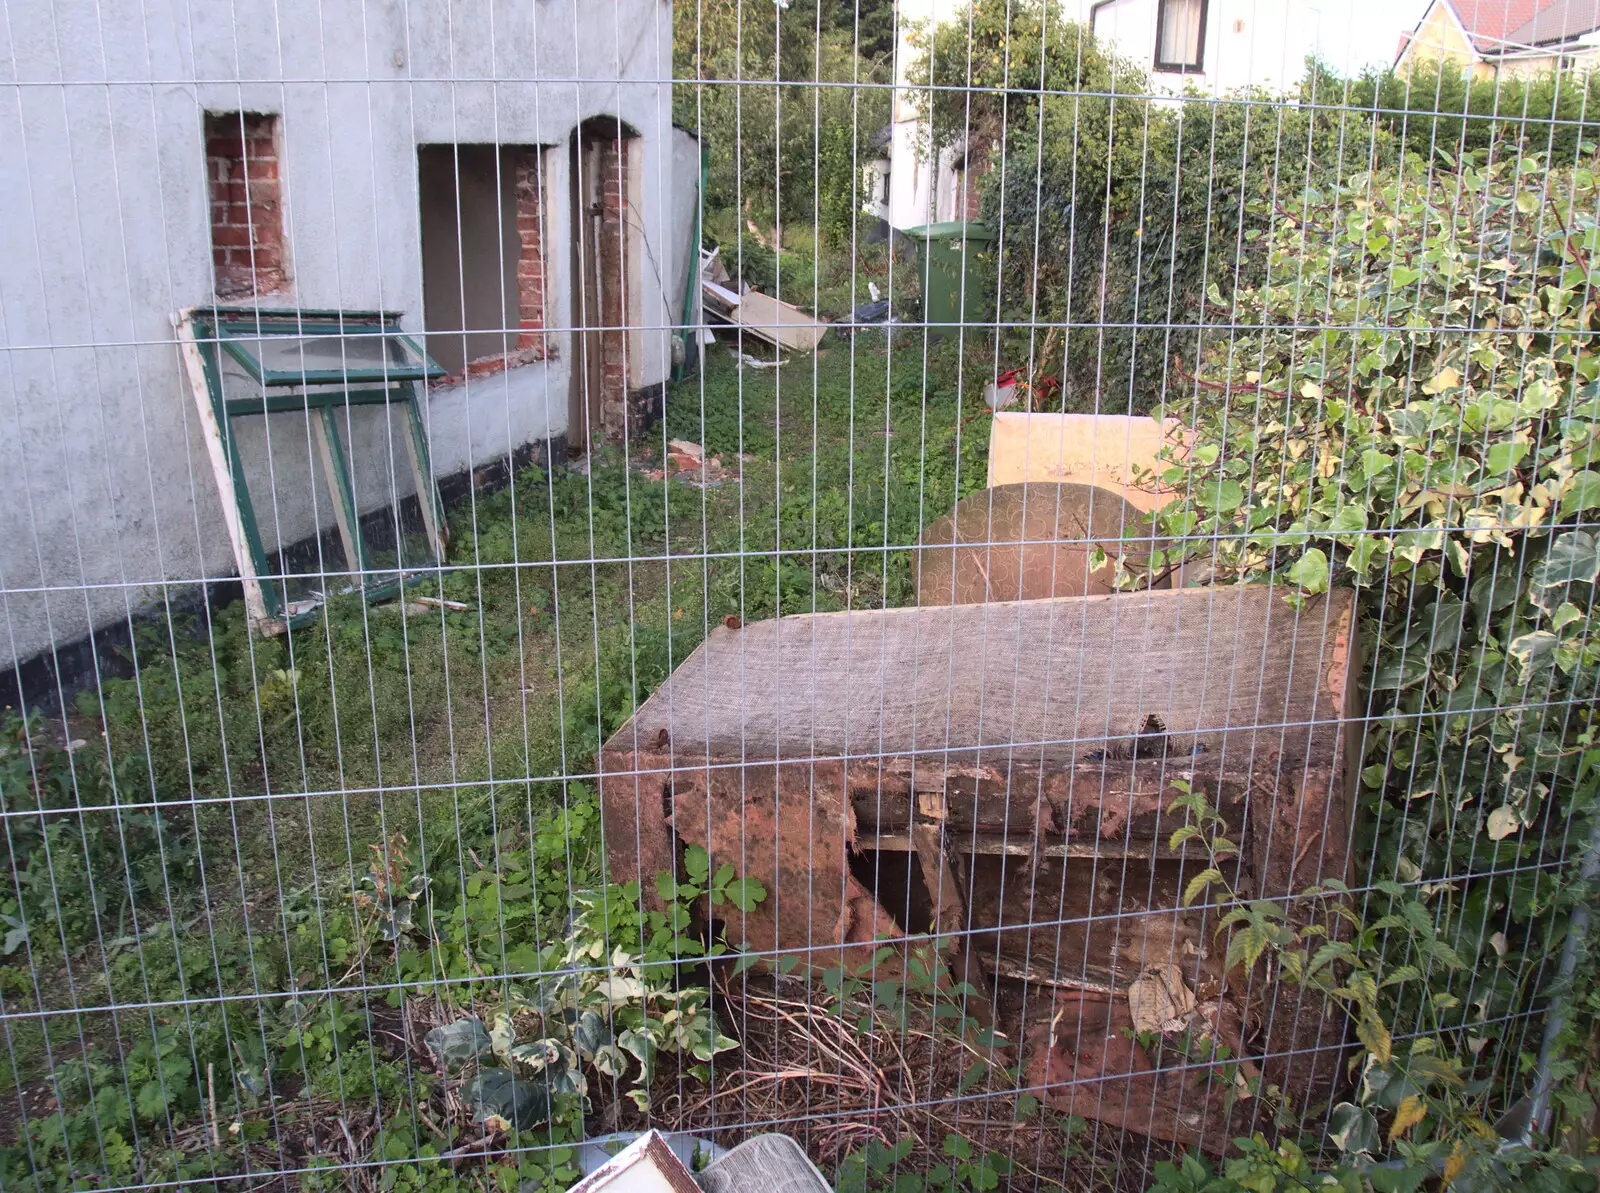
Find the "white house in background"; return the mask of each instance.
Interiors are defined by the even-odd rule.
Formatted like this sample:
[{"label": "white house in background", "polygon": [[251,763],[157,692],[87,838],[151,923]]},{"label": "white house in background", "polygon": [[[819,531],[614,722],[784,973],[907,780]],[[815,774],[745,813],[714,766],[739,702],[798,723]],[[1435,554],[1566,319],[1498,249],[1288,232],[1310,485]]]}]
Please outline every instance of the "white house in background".
[{"label": "white house in background", "polygon": [[[1151,0],[1068,0],[1065,11],[1118,53],[1147,69],[1154,92],[1174,94],[1190,89],[1216,95],[1251,86],[1277,92],[1293,89],[1302,77],[1307,56],[1316,53],[1349,73],[1390,61],[1396,35],[1410,24],[1417,0]],[[931,222],[975,218],[978,210],[977,180],[987,163],[985,146],[947,148],[934,163],[923,156],[928,124],[908,91],[908,74],[919,52],[908,37],[915,25],[959,20],[966,7],[963,0],[901,0],[902,25],[897,46],[896,87],[892,123],[879,134],[876,159],[867,165],[867,210],[898,230]]]},{"label": "white house in background", "polygon": [[912,98],[909,75],[924,51],[912,43],[917,30],[948,22],[967,9],[965,0],[898,0],[899,25],[895,58],[895,89],[893,93],[891,123],[878,133],[873,145],[880,156],[866,165],[866,210],[897,230],[930,223],[972,218],[977,215],[977,191],[966,173],[964,150],[946,148],[935,163],[927,158],[928,126],[926,116]]},{"label": "white house in background", "polygon": [[[670,0],[615,0],[605,5],[459,0],[366,4],[194,4],[186,0],[54,0],[10,5],[0,38],[10,49],[0,88],[0,528],[0,689],[84,646],[93,632],[123,628],[143,606],[235,575],[235,556],[170,320],[175,311],[218,301],[267,308],[392,310],[452,375],[428,391],[422,408],[436,475],[465,478],[496,461],[549,451],[597,429],[618,436],[643,401],[657,401],[671,366],[670,329],[678,322],[689,259],[698,149],[671,125],[672,11]],[[243,464],[262,500],[256,514],[270,553],[332,529],[334,502],[313,503],[305,428]],[[373,485],[357,490],[362,515],[409,496],[412,485]]]},{"label": "white house in background", "polygon": [[1402,37],[1394,65],[1403,72],[1421,64],[1453,65],[1475,80],[1490,80],[1500,77],[1526,77],[1558,71],[1588,72],[1600,61],[1600,0],[1432,0],[1414,29]]},{"label": "white house in background", "polygon": [[1179,92],[1192,88],[1212,95],[1249,87],[1280,91],[1294,87],[1303,75],[1306,56],[1323,50],[1331,37],[1344,34],[1349,15],[1344,0],[1096,0],[1088,5],[1085,20],[1097,37],[1147,70],[1156,91]]}]

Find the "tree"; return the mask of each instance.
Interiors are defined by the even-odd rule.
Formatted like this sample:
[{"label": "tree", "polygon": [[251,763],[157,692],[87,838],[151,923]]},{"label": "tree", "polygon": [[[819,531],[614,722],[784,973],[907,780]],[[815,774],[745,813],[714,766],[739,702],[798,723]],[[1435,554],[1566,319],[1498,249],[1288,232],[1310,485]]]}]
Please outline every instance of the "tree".
[{"label": "tree", "polygon": [[[704,0],[675,9],[675,121],[705,137],[711,147],[711,176],[706,199],[710,207],[732,209],[765,225],[819,225],[823,232],[846,237],[861,200],[859,176],[871,135],[888,120],[888,96],[884,90],[860,85],[888,80],[885,61],[856,54],[858,30],[854,0],[847,11],[842,0],[792,0],[786,5],[747,5],[735,0]],[[879,0],[862,0],[860,31],[881,39],[882,9],[888,6],[892,40],[892,7]]]}]

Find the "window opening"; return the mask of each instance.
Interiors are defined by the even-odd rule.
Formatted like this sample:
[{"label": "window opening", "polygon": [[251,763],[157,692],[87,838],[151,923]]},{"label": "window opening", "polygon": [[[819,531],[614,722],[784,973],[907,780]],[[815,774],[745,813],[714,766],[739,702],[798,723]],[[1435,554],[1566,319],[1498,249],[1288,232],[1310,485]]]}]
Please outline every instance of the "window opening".
[{"label": "window opening", "polygon": [[546,357],[544,310],[545,282],[542,231],[542,150],[536,145],[439,144],[419,146],[418,158],[426,348],[452,378],[487,375]]},{"label": "window opening", "polygon": [[1154,69],[1158,71],[1196,73],[1203,69],[1203,50],[1206,20],[1207,0],[1160,0],[1158,11],[1157,40]]}]

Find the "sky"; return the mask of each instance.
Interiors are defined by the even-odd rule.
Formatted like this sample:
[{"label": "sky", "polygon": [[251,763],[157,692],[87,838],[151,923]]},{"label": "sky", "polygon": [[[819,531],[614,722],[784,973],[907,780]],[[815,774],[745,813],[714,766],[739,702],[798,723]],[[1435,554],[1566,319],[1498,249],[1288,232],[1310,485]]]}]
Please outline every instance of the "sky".
[{"label": "sky", "polygon": [[1400,35],[1411,31],[1420,20],[1429,0],[1321,0],[1322,18],[1320,37],[1322,56],[1342,74],[1356,74],[1366,65],[1392,65]]}]

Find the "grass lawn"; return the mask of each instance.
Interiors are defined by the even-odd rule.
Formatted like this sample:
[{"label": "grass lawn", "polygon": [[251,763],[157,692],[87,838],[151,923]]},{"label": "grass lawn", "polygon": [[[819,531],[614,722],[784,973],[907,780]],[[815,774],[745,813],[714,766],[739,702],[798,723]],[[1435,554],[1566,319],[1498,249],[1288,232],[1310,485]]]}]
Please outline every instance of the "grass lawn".
[{"label": "grass lawn", "polygon": [[[0,1075],[24,1097],[6,1132],[8,1171],[156,1180],[225,1170],[309,1167],[326,1148],[315,1122],[334,1103],[347,1124],[371,1107],[376,1133],[356,1150],[374,1159],[415,1154],[430,1133],[412,1118],[401,1142],[385,1142],[387,1113],[426,1101],[427,1083],[386,1018],[412,994],[471,1005],[563,933],[573,890],[600,877],[591,775],[597,746],[721,619],[899,604],[912,593],[908,552],[921,527],[984,482],[988,417],[973,417],[987,350],[874,328],[772,369],[741,368],[723,343],[708,348],[704,369],[671,389],[665,422],[640,443],[599,452],[586,471],[526,468],[509,487],[452,510],[453,566],[432,592],[469,610],[335,600],[321,620],[275,640],[250,639],[241,605],[148,626],[130,652],[136,671],[80,701],[72,732],[95,738],[69,755],[15,724],[0,764],[45,807],[123,805],[12,825],[17,887],[1,908],[26,933],[0,967],[12,1063]],[[424,875],[439,938],[421,949],[383,924],[398,914],[401,875]],[[721,484],[660,474],[667,439],[695,440],[724,465]],[[523,883],[527,915],[481,906],[483,873]],[[214,1095],[240,1126],[234,1137],[211,1141],[205,1124]]]}]

